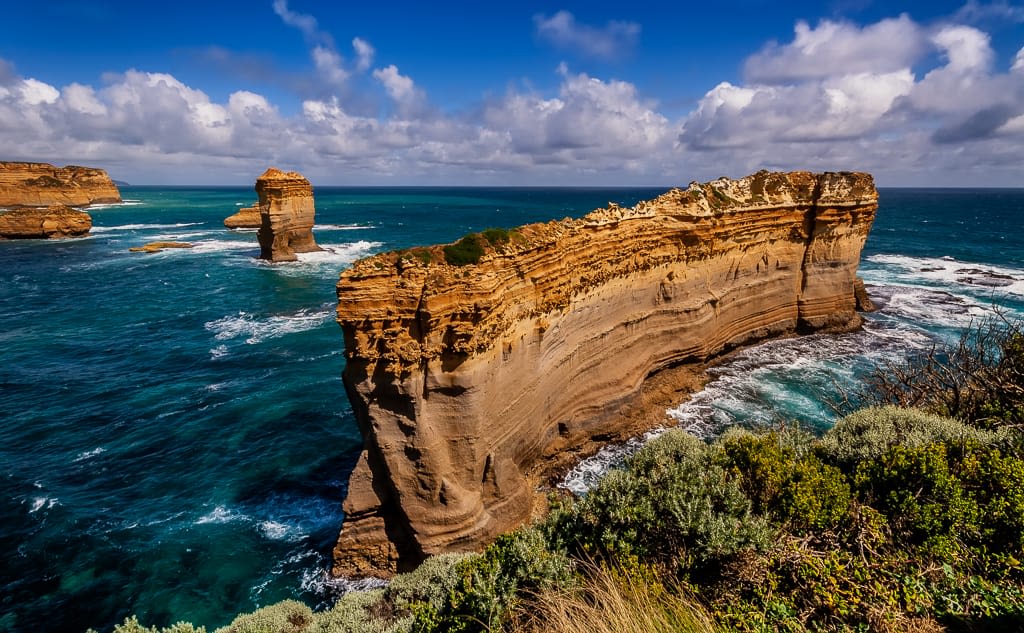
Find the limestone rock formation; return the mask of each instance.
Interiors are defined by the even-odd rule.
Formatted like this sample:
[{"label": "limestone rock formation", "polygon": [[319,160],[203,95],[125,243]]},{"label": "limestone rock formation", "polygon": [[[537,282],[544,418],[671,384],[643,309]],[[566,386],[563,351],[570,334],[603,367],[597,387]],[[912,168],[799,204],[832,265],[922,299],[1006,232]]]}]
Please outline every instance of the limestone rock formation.
[{"label": "limestone rock formation", "polygon": [[0,211],[0,239],[47,239],[87,236],[92,226],[92,220],[88,213],[76,210],[61,204],[55,204],[45,208],[18,208],[6,211]]},{"label": "limestone rock formation", "polygon": [[116,186],[104,170],[89,167],[69,166],[60,168],[44,163],[0,161],[0,208],[29,207],[44,207],[55,204],[79,207],[95,204],[121,202],[120,194]]},{"label": "limestone rock formation", "polygon": [[269,168],[257,179],[255,188],[259,198],[259,209],[261,220],[258,237],[261,249],[261,258],[276,262],[297,260],[296,254],[321,250],[315,243],[312,232],[315,211],[312,186],[307,179],[297,172],[284,172],[275,168]]},{"label": "limestone rock formation", "polygon": [[[344,333],[347,360],[343,380],[365,441],[344,502],[345,522],[334,552],[335,574],[384,575],[417,563],[425,554],[476,548],[528,519],[538,475],[551,458],[592,440],[617,436],[621,412],[637,400],[645,379],[668,368],[705,361],[738,346],[774,336],[823,330],[840,331],[859,327],[862,318],[855,311],[854,282],[861,252],[878,206],[872,176],[860,173],[760,173],[737,180],[722,179],[671,191],[629,209],[611,205],[582,217],[477,236],[475,250],[435,247],[373,256],[355,263],[338,280],[338,320]],[[451,259],[477,262],[454,266]]]},{"label": "limestone rock formation", "polygon": [[259,229],[262,224],[262,217],[261,217],[259,204],[258,202],[252,206],[240,208],[236,213],[229,216],[224,220],[225,227],[231,229]]},{"label": "limestone rock formation", "polygon": [[185,249],[194,248],[193,244],[187,242],[167,241],[157,241],[148,243],[138,247],[131,247],[127,250],[131,252],[156,253],[167,249]]}]

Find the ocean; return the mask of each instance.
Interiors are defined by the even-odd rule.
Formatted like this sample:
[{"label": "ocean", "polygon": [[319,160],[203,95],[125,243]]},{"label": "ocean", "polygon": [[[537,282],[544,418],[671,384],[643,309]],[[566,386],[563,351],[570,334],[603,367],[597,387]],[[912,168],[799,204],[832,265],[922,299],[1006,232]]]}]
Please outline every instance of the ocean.
[{"label": "ocean", "polygon": [[[227,231],[221,221],[256,198],[251,188],[122,187],[125,204],[93,208],[93,235],[76,240],[0,242],[0,552],[0,631],[106,631],[132,613],[151,626],[186,620],[211,628],[229,623],[234,614],[292,597],[323,608],[348,584],[327,578],[330,551],[342,520],[341,501],[361,444],[342,384],[343,340],[333,315],[337,274],[355,259],[384,250],[453,241],[467,232],[575,216],[613,201],[627,207],[664,189],[316,188],[317,240],[325,249],[287,265],[259,261],[255,231]],[[998,308],[1024,317],[1024,190],[968,190],[882,189],[880,210],[863,255],[861,273],[881,310],[868,316],[863,331],[839,336],[819,335],[766,343],[737,352],[712,369],[713,379],[704,390],[671,411],[680,425],[711,437],[730,425],[765,426],[784,421],[823,431],[835,419],[828,400],[877,365],[958,335],[960,329]],[[572,472],[563,485],[582,491],[631,447],[611,447]],[[195,247],[142,255],[127,248],[158,240],[188,241]]]}]

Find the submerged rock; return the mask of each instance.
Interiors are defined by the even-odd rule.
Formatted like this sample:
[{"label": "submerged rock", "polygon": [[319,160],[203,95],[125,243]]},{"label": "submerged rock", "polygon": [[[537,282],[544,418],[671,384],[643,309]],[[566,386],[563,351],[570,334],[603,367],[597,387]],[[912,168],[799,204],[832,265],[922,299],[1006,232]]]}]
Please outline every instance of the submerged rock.
[{"label": "submerged rock", "polygon": [[132,252],[139,252],[152,253],[159,252],[165,249],[193,248],[193,244],[184,242],[166,241],[159,241],[155,242],[151,242],[139,247],[130,247],[128,250]]},{"label": "submerged rock", "polygon": [[74,209],[62,204],[53,204],[46,208],[19,208],[0,212],[0,238],[9,239],[48,239],[87,236],[92,226],[92,219],[88,213]]},{"label": "submerged rock", "polygon": [[365,442],[349,482],[343,528],[334,552],[335,574],[386,575],[438,552],[473,550],[530,518],[537,484],[558,457],[595,441],[607,441],[638,430],[624,425],[624,412],[643,403],[651,377],[688,364],[699,364],[738,346],[776,336],[815,331],[843,331],[860,327],[854,283],[861,252],[877,208],[877,193],[871,175],[860,173],[760,173],[737,180],[722,179],[671,191],[627,209],[613,205],[582,217],[468,236],[455,244],[381,254],[356,262],[338,280],[338,319],[345,337],[346,359],[343,380]]}]

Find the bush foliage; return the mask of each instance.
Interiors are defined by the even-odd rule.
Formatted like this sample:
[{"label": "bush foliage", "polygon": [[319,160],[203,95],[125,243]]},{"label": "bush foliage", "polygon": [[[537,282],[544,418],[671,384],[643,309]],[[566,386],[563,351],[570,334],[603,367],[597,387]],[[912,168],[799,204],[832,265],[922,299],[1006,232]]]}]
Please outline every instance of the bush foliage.
[{"label": "bush foliage", "polygon": [[[346,595],[331,610],[318,614],[291,600],[240,617],[218,633],[298,633],[526,631],[948,631],[1024,630],[1024,462],[1018,424],[1023,398],[1024,339],[1015,325],[984,341],[995,350],[982,360],[958,360],[973,372],[954,386],[960,393],[923,397],[930,412],[893,406],[870,407],[845,417],[819,439],[789,428],[760,434],[732,431],[711,443],[671,430],[641,449],[582,498],[556,498],[546,520],[504,535],[480,554],[434,556],[411,574],[398,576],[386,589]],[[167,629],[146,628],[130,617],[114,633],[202,633],[184,622]]]}]

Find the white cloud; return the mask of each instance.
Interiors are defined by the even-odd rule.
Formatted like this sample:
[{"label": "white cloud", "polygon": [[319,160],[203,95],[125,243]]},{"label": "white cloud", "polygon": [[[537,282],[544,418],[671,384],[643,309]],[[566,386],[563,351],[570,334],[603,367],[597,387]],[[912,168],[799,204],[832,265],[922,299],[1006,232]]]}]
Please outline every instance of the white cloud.
[{"label": "white cloud", "polygon": [[344,86],[350,74],[343,68],[343,61],[340,55],[332,49],[322,46],[317,46],[312,49],[311,55],[319,75],[322,79],[330,85],[336,87]]},{"label": "white cloud", "polygon": [[1024,70],[1024,47],[1022,47],[1017,53],[1011,68],[1011,70],[1015,71],[1019,71]]},{"label": "white cloud", "polygon": [[796,23],[794,41],[783,46],[773,42],[746,60],[745,75],[748,81],[756,83],[783,84],[798,81],[828,78],[839,74],[888,73],[908,68],[925,51],[926,41],[924,29],[904,15],[862,27],[847,23],[823,20],[813,29],[804,21]]},{"label": "white cloud", "polygon": [[316,18],[310,15],[294,12],[289,9],[287,0],[274,0],[272,7],[275,13],[281,18],[284,23],[301,31],[308,41],[321,41],[325,39],[330,40],[330,38],[320,31]]},{"label": "white cloud", "polygon": [[606,59],[616,59],[632,51],[642,29],[638,23],[622,21],[609,21],[603,28],[577,23],[572,13],[562,10],[549,17],[539,14],[533,16],[537,35],[541,38],[556,46],[587,56]]},{"label": "white cloud", "polygon": [[361,38],[357,37],[352,40],[352,45],[357,54],[357,63],[356,67],[359,72],[364,72],[372,66],[375,53],[374,47],[368,42]]},{"label": "white cloud", "polygon": [[373,75],[385,88],[390,97],[395,101],[399,103],[407,102],[411,99],[415,98],[416,90],[413,81],[408,77],[400,74],[395,65],[390,65],[382,69],[373,70]]}]

